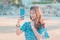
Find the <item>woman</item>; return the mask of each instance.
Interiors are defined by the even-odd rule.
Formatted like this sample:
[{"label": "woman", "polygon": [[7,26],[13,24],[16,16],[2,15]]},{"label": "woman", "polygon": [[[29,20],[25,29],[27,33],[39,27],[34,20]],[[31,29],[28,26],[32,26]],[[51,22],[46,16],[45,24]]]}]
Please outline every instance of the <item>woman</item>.
[{"label": "woman", "polygon": [[45,27],[45,23],[43,21],[40,8],[37,6],[32,6],[30,9],[30,20],[31,18],[30,22],[25,22],[21,28],[17,25],[17,28],[16,33],[18,34],[22,34],[20,33],[25,32],[25,36],[26,40],[41,40],[42,37],[42,39],[49,38],[49,36]]}]

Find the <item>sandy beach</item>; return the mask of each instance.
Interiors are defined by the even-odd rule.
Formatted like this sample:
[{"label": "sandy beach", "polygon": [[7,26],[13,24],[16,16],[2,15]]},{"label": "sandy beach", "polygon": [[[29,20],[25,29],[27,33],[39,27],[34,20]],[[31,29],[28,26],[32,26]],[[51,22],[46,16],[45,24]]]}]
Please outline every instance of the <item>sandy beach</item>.
[{"label": "sandy beach", "polygon": [[[23,33],[20,35],[16,35],[15,31],[15,29],[16,31],[15,26],[17,22],[17,18],[12,18],[4,17],[0,17],[0,40],[25,40],[24,33]],[[60,38],[60,31],[59,33],[60,29],[60,20],[56,19],[57,20],[51,19],[46,19],[45,21],[48,31],[48,32],[50,36],[50,38],[46,40],[59,40]],[[23,19],[23,23],[21,20],[21,24],[22,24],[28,20],[29,19],[25,19],[24,21]]]}]

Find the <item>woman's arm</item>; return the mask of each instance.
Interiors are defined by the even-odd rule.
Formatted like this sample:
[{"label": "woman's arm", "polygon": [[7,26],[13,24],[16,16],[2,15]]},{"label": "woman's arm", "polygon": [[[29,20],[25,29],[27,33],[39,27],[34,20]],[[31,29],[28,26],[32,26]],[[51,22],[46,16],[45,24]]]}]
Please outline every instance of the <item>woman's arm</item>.
[{"label": "woman's arm", "polygon": [[21,27],[20,26],[20,23],[21,19],[19,15],[16,27],[16,34],[19,35],[23,32],[17,28]]},{"label": "woman's arm", "polygon": [[16,27],[16,34],[19,35],[23,32]]},{"label": "woman's arm", "polygon": [[17,25],[20,25],[21,17],[19,16],[18,18]]}]

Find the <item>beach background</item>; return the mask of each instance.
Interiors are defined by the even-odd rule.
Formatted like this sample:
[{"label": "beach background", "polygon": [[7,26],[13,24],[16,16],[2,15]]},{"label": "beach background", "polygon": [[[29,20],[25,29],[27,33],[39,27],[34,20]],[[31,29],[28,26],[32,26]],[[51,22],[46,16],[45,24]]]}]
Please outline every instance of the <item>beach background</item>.
[{"label": "beach background", "polygon": [[[59,40],[60,38],[60,2],[59,4],[60,1],[58,0],[59,1],[55,0],[51,1],[52,0],[47,1],[45,0],[41,1],[43,0],[33,0],[35,1],[31,4],[32,1],[31,0],[30,3],[29,2],[29,1],[27,1],[27,0],[22,2],[24,5],[24,7],[21,3],[21,0],[18,2],[18,0],[13,1],[15,0],[7,0],[3,1],[5,0],[0,0],[0,40],[25,40],[24,31],[22,34],[18,35],[16,35],[16,26],[18,19],[19,14],[20,12],[20,8],[24,8],[25,10],[24,20],[22,20],[20,24],[23,25],[24,22],[29,21],[29,10],[30,6],[37,5],[41,7],[43,15],[42,13],[42,16],[43,18],[47,28],[47,30],[49,34],[50,38],[45,40]],[[28,2],[29,3],[28,5],[27,3]],[[19,3],[19,4],[18,5],[18,3]]]}]

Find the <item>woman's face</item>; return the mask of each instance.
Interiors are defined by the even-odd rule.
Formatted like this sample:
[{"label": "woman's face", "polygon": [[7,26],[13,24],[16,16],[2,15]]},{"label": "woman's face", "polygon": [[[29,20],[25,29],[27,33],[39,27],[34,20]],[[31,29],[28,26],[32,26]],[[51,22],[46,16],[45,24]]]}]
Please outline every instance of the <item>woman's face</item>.
[{"label": "woman's face", "polygon": [[36,17],[36,14],[34,10],[31,10],[30,13],[30,15],[33,21]]}]

